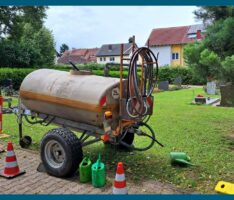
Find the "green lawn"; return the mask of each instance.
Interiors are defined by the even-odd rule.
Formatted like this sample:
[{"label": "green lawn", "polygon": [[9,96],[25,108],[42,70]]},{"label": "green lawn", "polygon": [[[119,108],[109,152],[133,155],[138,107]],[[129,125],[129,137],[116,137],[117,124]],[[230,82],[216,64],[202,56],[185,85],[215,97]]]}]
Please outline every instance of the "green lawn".
[{"label": "green lawn", "polygon": [[[155,101],[154,114],[149,123],[157,133],[159,141],[165,145],[164,149],[156,144],[151,149],[145,152],[121,152],[108,146],[104,146],[101,142],[84,148],[84,153],[91,156],[93,159],[97,157],[97,152],[101,152],[109,173],[115,173],[116,162],[120,161],[124,162],[127,178],[136,182],[145,179],[159,180],[163,182],[172,183],[183,189],[205,193],[214,193],[214,188],[218,180],[234,182],[234,108],[229,108],[206,106],[198,106],[190,104],[195,94],[203,94],[202,88],[187,89],[176,91],[157,93],[155,96]],[[195,166],[186,168],[172,167],[169,161],[169,153],[172,151],[182,151],[188,153],[192,160]],[[41,138],[45,132],[52,128],[52,126],[48,127],[36,126],[30,127],[25,122],[24,132],[33,137],[34,145],[30,148],[37,149]],[[11,135],[11,140],[17,143],[17,130],[16,117],[13,115],[4,115],[4,128],[5,132]],[[139,144],[143,141],[139,139],[135,142]]]}]

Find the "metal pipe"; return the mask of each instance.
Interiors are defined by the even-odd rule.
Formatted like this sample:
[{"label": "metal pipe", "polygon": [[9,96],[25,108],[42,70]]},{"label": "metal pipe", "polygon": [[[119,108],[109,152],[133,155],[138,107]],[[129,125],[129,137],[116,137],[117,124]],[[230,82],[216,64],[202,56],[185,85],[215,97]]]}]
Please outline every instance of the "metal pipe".
[{"label": "metal pipe", "polygon": [[92,144],[101,140],[100,138],[96,138],[96,139],[85,142],[81,144],[82,146],[82,147]]},{"label": "metal pipe", "polygon": [[[125,45],[121,44],[120,53],[120,91],[119,106],[119,110],[120,120],[122,117],[122,108],[121,110],[122,106],[123,90],[123,72],[122,74],[123,70],[123,54],[124,46]],[[119,120],[119,133],[117,134],[120,134],[122,129],[122,122],[123,121]]]},{"label": "metal pipe", "polygon": [[122,71],[123,73],[123,52],[124,46],[125,45],[121,44],[120,55],[120,100],[122,100],[123,92],[123,86],[122,82],[123,76]]}]

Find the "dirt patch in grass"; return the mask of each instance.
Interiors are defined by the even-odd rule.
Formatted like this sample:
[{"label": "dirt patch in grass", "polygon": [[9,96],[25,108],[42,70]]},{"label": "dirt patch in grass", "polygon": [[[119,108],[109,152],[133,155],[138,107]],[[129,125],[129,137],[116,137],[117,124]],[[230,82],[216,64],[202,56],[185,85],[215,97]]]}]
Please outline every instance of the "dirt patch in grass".
[{"label": "dirt patch in grass", "polygon": [[234,151],[234,127],[232,127],[230,131],[228,133],[224,138],[224,142],[225,140],[229,146],[229,149],[232,151]]},{"label": "dirt patch in grass", "polygon": [[231,132],[228,137],[229,139],[234,141],[234,127],[232,131],[231,129]]}]

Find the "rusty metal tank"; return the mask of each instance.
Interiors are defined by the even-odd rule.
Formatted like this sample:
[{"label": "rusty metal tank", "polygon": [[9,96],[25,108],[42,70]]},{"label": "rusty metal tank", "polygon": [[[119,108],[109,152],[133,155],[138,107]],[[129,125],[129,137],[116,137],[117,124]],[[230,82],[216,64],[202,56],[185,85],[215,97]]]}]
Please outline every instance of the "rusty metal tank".
[{"label": "rusty metal tank", "polygon": [[[117,121],[119,109],[119,79],[115,78],[105,77],[93,75],[89,72],[76,71],[66,72],[57,70],[45,69],[41,69],[33,72],[26,76],[21,85],[20,90],[20,96],[22,104],[32,111],[59,117],[65,119],[97,126],[102,127],[104,112],[108,110],[113,112],[113,120]],[[125,80],[124,85],[127,84]]]}]

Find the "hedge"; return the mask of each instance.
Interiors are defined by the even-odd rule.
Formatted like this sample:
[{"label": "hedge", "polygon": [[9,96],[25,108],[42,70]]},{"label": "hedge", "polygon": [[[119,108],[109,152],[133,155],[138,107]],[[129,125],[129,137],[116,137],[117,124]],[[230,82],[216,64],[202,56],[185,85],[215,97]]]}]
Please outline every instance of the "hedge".
[{"label": "hedge", "polygon": [[202,85],[206,83],[201,79],[202,78],[196,76],[193,72],[191,68],[185,67],[162,67],[160,68],[159,69],[159,81],[164,81],[168,80],[170,84],[174,84],[173,83],[175,79],[175,78],[180,76],[182,79],[182,84],[187,85]]},{"label": "hedge", "polygon": [[[168,80],[170,84],[173,84],[174,79],[179,76],[181,76],[182,80],[182,84],[183,84],[201,85],[205,83],[198,78],[193,75],[192,71],[188,68],[184,68],[180,67],[181,68],[165,67],[164,67],[159,69],[159,81],[163,81]],[[0,68],[0,84],[3,80],[8,79],[12,79],[13,83],[14,89],[18,90],[22,81],[27,75],[28,74],[37,69],[38,68]],[[92,70],[93,74],[101,76],[105,75],[104,74],[103,66],[101,67],[100,65],[94,64],[94,68]],[[59,70],[68,71],[72,68],[71,67],[65,66],[53,66],[49,68],[51,68]],[[119,71],[110,69],[110,76],[113,77],[119,77]],[[123,75],[124,78],[126,78],[128,73],[127,70],[124,70]],[[87,69],[83,66],[79,68],[82,69]],[[91,69],[91,66],[89,65],[88,69]]]},{"label": "hedge", "polygon": [[19,87],[23,79],[30,73],[36,69],[30,68],[0,68],[0,83],[4,80],[8,79],[12,79],[13,83],[14,90],[15,89],[19,89]]}]

